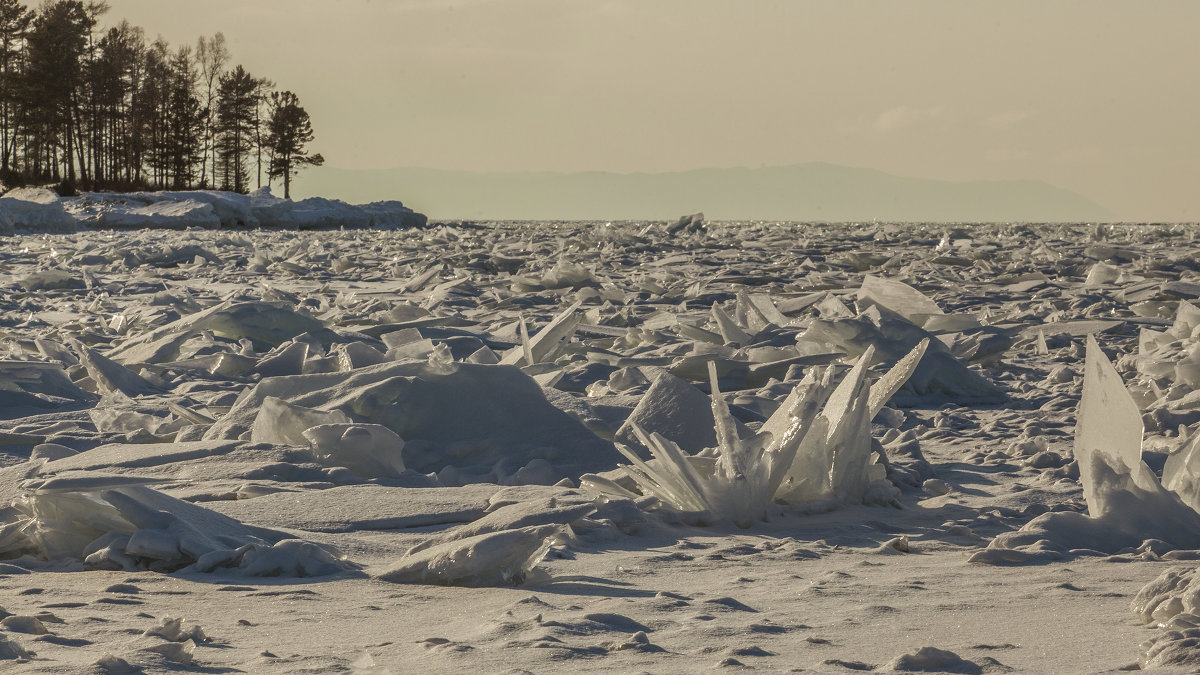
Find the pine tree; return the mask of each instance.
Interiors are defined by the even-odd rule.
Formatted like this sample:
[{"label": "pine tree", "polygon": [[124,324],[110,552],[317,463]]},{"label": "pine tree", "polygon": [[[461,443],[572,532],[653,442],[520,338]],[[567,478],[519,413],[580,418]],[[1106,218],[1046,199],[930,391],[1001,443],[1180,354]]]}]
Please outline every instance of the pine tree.
[{"label": "pine tree", "polygon": [[284,183],[284,197],[290,199],[290,180],[302,168],[309,166],[321,166],[325,160],[319,153],[309,154],[306,147],[314,138],[309,115],[304,108],[300,106],[296,95],[290,91],[276,92],[271,95],[271,112],[266,143],[270,156],[268,179],[282,178]]},{"label": "pine tree", "polygon": [[29,120],[36,138],[46,154],[47,166],[52,176],[58,177],[60,167],[64,170],[66,181],[73,186],[76,180],[75,150],[78,142],[79,94],[90,32],[96,21],[93,12],[102,11],[102,6],[88,6],[79,0],[54,0],[43,5],[33,21],[27,37],[27,62],[23,80],[24,101],[29,107]]},{"label": "pine tree", "polygon": [[132,95],[141,79],[146,47],[143,30],[124,21],[105,33],[98,43],[98,54],[93,66],[95,120],[91,121],[97,130],[95,175],[98,185],[128,185],[133,179],[133,148],[130,137],[132,126]]},{"label": "pine tree", "polygon": [[243,193],[248,192],[248,156],[254,145],[258,82],[239,64],[235,69],[219,77],[217,104],[216,148],[221,188]]},{"label": "pine tree", "polygon": [[167,166],[171,186],[175,189],[183,189],[192,183],[197,163],[203,163],[203,121],[204,113],[199,100],[195,95],[197,75],[189,46],[185,46],[178,49],[170,63],[170,82],[167,98],[166,120],[167,126],[166,146]]},{"label": "pine tree", "polygon": [[10,161],[16,150],[15,142],[16,136],[13,127],[17,110],[14,104],[14,95],[19,84],[17,80],[19,62],[21,58],[26,33],[33,18],[33,13],[16,0],[0,0],[0,169],[7,171],[10,167]]}]

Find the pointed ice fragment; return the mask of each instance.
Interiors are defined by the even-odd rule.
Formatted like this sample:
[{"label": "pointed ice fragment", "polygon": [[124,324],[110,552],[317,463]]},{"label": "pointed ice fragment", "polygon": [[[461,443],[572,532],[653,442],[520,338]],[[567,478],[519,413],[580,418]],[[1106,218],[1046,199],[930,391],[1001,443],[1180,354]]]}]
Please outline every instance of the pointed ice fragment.
[{"label": "pointed ice fragment", "polygon": [[523,349],[507,353],[500,363],[507,365],[517,365],[523,358],[528,361],[528,366],[544,361],[554,350],[560,342],[570,337],[582,319],[577,310],[582,306],[582,302],[576,302],[563,311],[533,337],[523,344]]},{"label": "pointed ice fragment", "polygon": [[765,320],[777,326],[785,326],[790,323],[786,316],[782,313],[772,300],[770,296],[764,293],[749,293],[747,296],[750,304],[759,311]]},{"label": "pointed ice fragment", "polygon": [[1084,387],[1079,406],[1075,437],[1075,454],[1078,461],[1085,499],[1092,517],[1102,517],[1108,512],[1111,493],[1098,489],[1097,466],[1103,465],[1116,474],[1130,476],[1134,484],[1144,490],[1154,491],[1160,488],[1157,480],[1141,458],[1143,425],[1140,411],[1124,386],[1120,376],[1099,347],[1094,337],[1089,335],[1085,360]]},{"label": "pointed ice fragment", "polygon": [[853,401],[865,381],[866,370],[874,356],[875,350],[873,345],[869,345],[849,373],[844,377],[830,396],[825,406],[823,415],[830,421],[830,430],[829,435],[831,439],[838,427],[845,420],[849,421],[847,415],[853,406]]},{"label": "pointed ice fragment", "polygon": [[102,393],[108,393],[117,392],[131,398],[141,395],[146,395],[162,393],[162,390],[135,373],[116,362],[101,355],[94,350],[81,344],[77,346],[82,362]]},{"label": "pointed ice fragment", "polygon": [[1185,300],[1181,300],[1177,308],[1175,321],[1171,327],[1166,331],[1171,335],[1177,339],[1182,339],[1190,337],[1200,323],[1200,309],[1194,304]]},{"label": "pointed ice fragment", "polygon": [[713,319],[716,324],[721,335],[726,343],[736,346],[748,346],[753,342],[753,338],[734,321],[717,303],[713,303],[711,312]]},{"label": "pointed ice fragment", "polygon": [[747,328],[749,332],[756,334],[766,328],[771,322],[763,314],[756,304],[752,303],[745,290],[739,289],[736,294],[735,319],[738,324]]},{"label": "pointed ice fragment", "polygon": [[915,371],[929,344],[929,338],[923,338],[917,346],[898,362],[881,378],[871,386],[869,401],[869,418],[873,419],[892,397],[908,380]]},{"label": "pointed ice fragment", "polygon": [[443,264],[438,263],[431,265],[422,271],[415,274],[404,284],[403,291],[407,293],[411,293],[419,290],[427,284],[430,279],[442,272],[444,268]]},{"label": "pointed ice fragment", "polygon": [[271,377],[301,374],[305,360],[309,353],[310,345],[304,342],[293,341],[272,354],[266,356],[253,367],[249,372],[259,374],[265,377]]},{"label": "pointed ice fragment", "polygon": [[1195,511],[1200,512],[1200,433],[1195,433],[1186,443],[1183,448],[1171,454],[1166,461],[1162,475],[1162,485],[1177,494],[1183,501]]},{"label": "pointed ice fragment", "polygon": [[[801,451],[811,441],[823,447],[828,431],[827,421],[819,415],[833,388],[832,379],[832,368],[812,369],[789,395],[784,402],[760,429],[760,433],[769,435],[772,440],[767,452],[772,465],[769,491],[773,496],[780,492],[784,481],[791,475],[794,467],[797,475],[828,475],[827,464],[823,461],[820,469],[813,470],[806,462],[801,462],[801,466],[796,466]],[[794,486],[789,486],[787,491],[791,491]]]}]

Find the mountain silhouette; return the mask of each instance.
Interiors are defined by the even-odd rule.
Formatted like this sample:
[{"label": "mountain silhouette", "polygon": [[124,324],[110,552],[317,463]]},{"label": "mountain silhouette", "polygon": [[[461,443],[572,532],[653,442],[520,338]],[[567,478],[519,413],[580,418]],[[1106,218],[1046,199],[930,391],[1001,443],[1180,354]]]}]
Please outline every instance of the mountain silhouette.
[{"label": "mountain silhouette", "polygon": [[987,222],[1003,221],[1074,222],[1112,219],[1103,207],[1076,193],[1034,180],[950,181],[903,177],[875,170],[820,163],[807,163],[785,166],[754,168],[701,169],[666,173],[553,172],[471,172],[416,168],[358,170],[318,167],[300,174],[292,190],[300,196],[317,195],[359,203],[395,198],[435,219],[605,220],[670,220],[683,213],[704,212],[709,219],[726,220]]}]

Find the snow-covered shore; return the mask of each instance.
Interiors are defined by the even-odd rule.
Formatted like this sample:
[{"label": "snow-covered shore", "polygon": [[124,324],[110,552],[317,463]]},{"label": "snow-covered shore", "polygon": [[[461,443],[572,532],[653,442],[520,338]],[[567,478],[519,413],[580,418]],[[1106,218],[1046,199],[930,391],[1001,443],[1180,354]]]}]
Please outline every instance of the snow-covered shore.
[{"label": "snow-covered shore", "polygon": [[119,193],[83,193],[77,196],[62,198],[45,188],[19,188],[0,195],[0,234],[10,234],[16,231],[61,233],[83,228],[116,229],[184,229],[189,227],[212,228],[254,228],[259,227],[297,229],[352,228],[400,228],[425,226],[426,218],[396,200],[357,205],[316,197],[295,201],[276,198],[267,187],[246,195],[231,192],[210,190]]}]

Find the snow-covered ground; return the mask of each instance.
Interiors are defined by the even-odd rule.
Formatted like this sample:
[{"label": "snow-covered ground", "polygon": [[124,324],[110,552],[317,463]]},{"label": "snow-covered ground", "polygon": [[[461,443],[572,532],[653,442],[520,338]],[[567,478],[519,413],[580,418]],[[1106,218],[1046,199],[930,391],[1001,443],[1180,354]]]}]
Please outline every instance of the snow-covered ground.
[{"label": "snow-covered ground", "polygon": [[[0,209],[17,233],[0,240],[0,660],[12,672],[151,672],[187,668],[210,672],[541,672],[556,670],[687,672],[720,667],[789,671],[1094,672],[1153,667],[1189,672],[1200,665],[1200,594],[1194,592],[1200,529],[1200,308],[1195,227],[1019,225],[964,226],[725,223],[514,223],[456,227],[293,231],[353,222],[338,204],[204,193],[57,198],[29,192]],[[400,206],[359,207],[359,224],[381,226]],[[290,225],[282,230],[140,230],[215,225]],[[88,221],[107,228],[54,234]]]},{"label": "snow-covered ground", "polygon": [[274,197],[269,188],[262,188],[248,195],[210,190],[125,193],[84,193],[75,197],[61,198],[46,188],[19,188],[0,194],[0,235],[15,232],[73,232],[80,228],[126,229],[245,228],[265,227],[298,229],[419,227],[425,225],[426,218],[396,200],[357,205],[317,197],[296,201]]}]

